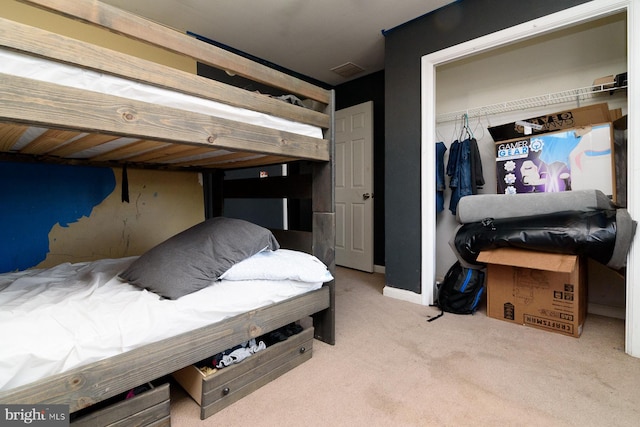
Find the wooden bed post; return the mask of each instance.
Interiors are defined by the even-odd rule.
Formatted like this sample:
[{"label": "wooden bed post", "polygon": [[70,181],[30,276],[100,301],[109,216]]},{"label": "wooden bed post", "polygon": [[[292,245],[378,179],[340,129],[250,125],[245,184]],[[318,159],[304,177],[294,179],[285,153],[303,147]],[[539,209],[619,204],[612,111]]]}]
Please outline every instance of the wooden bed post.
[{"label": "wooden bed post", "polygon": [[[326,112],[331,116],[330,125],[324,137],[330,141],[330,155],[331,161],[314,163],[313,167],[312,206],[313,216],[312,220],[313,232],[313,254],[327,265],[331,273],[335,276],[335,146],[334,115],[335,111],[335,92],[331,90],[331,100]],[[335,280],[326,284],[330,290],[330,307],[313,315],[315,334],[315,338],[332,345],[335,344]]]}]

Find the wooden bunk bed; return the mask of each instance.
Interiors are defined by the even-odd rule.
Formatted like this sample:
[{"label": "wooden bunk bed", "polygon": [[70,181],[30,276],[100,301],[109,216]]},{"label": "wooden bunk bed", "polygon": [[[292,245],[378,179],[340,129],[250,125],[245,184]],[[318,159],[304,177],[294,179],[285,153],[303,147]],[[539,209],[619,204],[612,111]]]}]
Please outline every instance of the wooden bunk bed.
[{"label": "wooden bunk bed", "polygon": [[[5,19],[0,19],[1,51],[43,59],[147,85],[318,128],[321,136],[310,136],[208,114],[199,109],[189,111],[167,105],[81,89],[2,72],[0,80],[0,160],[201,171],[213,189],[207,200],[207,216],[223,215],[223,199],[233,197],[312,198],[312,231],[273,231],[282,246],[312,253],[334,271],[335,224],[333,186],[333,93],[170,29],[96,1],[20,0],[26,3],[189,57],[198,62],[230,72],[324,106],[322,111],[304,108],[258,93],[252,92]],[[333,280],[318,290],[170,338],[13,389],[0,392],[0,403],[43,404],[67,404],[72,413],[168,374],[262,334],[307,317],[312,316],[315,338],[331,344],[335,341],[334,312],[334,284]],[[224,170],[264,165],[301,162],[310,166],[310,174],[303,176],[224,181]],[[34,127],[48,129],[25,143],[27,130]]]}]

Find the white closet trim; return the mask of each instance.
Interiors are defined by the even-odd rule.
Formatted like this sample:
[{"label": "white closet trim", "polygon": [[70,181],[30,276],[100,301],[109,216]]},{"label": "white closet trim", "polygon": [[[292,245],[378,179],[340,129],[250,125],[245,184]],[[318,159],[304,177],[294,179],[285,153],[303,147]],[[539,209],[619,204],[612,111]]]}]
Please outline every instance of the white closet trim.
[{"label": "white closet trim", "polygon": [[[491,34],[422,57],[421,160],[421,219],[421,281],[422,287],[421,298],[424,305],[432,304],[435,279],[435,264],[436,250],[434,238],[436,231],[435,188],[435,174],[433,170],[435,159],[436,126],[435,89],[436,67],[455,60],[556,30],[621,12],[627,12],[628,72],[628,115],[633,118],[640,117],[640,28],[640,7],[636,0],[594,0],[584,4]],[[627,291],[625,328],[626,342],[625,352],[635,357],[640,357],[640,260],[638,244],[640,233],[636,233],[628,258],[626,284]],[[640,188],[640,151],[633,142],[628,147],[628,186],[632,189]],[[628,211],[636,221],[640,211],[640,195],[637,190],[628,192]],[[628,120],[628,141],[635,141],[639,126],[636,120]]]}]

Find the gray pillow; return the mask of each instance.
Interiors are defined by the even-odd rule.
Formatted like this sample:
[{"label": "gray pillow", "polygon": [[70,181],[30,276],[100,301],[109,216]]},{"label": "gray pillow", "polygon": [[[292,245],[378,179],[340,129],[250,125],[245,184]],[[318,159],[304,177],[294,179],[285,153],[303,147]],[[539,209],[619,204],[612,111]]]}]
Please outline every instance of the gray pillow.
[{"label": "gray pillow", "polygon": [[146,252],[130,265],[120,276],[124,280],[170,299],[175,299],[209,286],[233,265],[265,249],[275,250],[279,248],[278,242],[268,229],[243,220],[220,217],[216,217],[200,223],[170,238]]}]

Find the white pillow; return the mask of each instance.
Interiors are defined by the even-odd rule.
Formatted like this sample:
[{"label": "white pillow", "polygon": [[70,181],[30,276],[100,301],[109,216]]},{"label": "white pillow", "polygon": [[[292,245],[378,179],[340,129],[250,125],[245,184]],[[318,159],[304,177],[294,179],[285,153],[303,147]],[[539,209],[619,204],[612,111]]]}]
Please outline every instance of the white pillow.
[{"label": "white pillow", "polygon": [[313,283],[322,282],[327,282],[333,280],[332,276],[324,263],[314,256],[303,252],[284,249],[279,249],[274,251],[266,250],[256,254],[234,265],[221,275],[220,279],[225,280],[294,280]]}]

